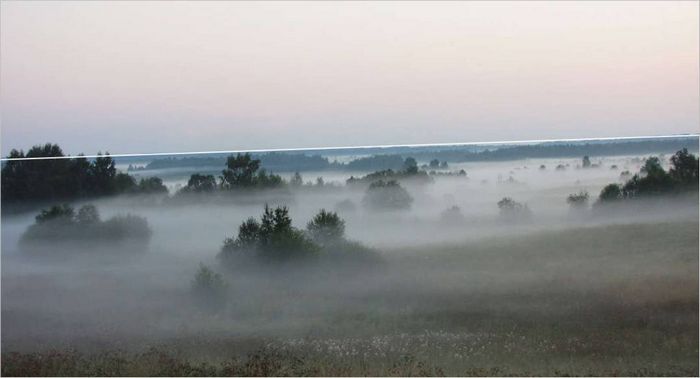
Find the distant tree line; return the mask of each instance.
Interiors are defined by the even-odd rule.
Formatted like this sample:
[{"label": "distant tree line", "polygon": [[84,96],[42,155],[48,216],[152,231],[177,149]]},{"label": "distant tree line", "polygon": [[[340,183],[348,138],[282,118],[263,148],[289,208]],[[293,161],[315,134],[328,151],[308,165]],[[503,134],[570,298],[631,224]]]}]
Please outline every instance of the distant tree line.
[{"label": "distant tree line", "polygon": [[432,182],[432,179],[425,170],[420,170],[415,159],[411,157],[409,157],[402,161],[402,165],[400,169],[396,170],[392,169],[380,170],[366,175],[362,177],[357,178],[353,176],[346,180],[346,184],[350,185],[357,184],[370,184],[379,180],[388,181],[396,181],[409,179],[415,182]]},{"label": "distant tree line", "polygon": [[267,189],[284,187],[287,184],[281,176],[272,173],[268,173],[266,169],[261,168],[261,160],[253,158],[250,153],[230,155],[226,160],[226,168],[221,171],[221,175],[217,178],[213,175],[206,175],[198,173],[191,175],[186,185],[180,190],[179,194],[210,192],[217,191],[225,191],[249,189]]},{"label": "distant tree line", "polygon": [[[266,169],[280,172],[316,170],[323,170],[337,168],[342,168],[342,164],[329,162],[328,159],[318,155],[308,155],[301,153],[285,153],[272,152],[261,154],[248,154],[253,159],[260,161],[260,165]],[[215,167],[225,165],[228,158],[227,156],[218,156],[214,157],[172,157],[155,159],[147,164],[142,168],[133,166],[132,170],[136,170],[151,169],[149,170],[188,167]]]},{"label": "distant tree line", "polygon": [[[697,150],[698,141],[697,137],[679,137],[670,139],[625,141],[597,141],[581,143],[567,143],[551,142],[526,145],[499,146],[494,148],[485,148],[477,146],[419,147],[409,147],[389,149],[384,153],[380,153],[354,159],[346,163],[332,161],[318,154],[308,155],[302,152],[276,152],[252,154],[252,158],[260,161],[261,167],[277,172],[287,172],[317,170],[338,170],[359,171],[402,170],[406,155],[427,162],[423,168],[435,169],[446,169],[449,162],[502,161],[529,158],[558,158],[584,156],[608,156],[674,152],[683,148]],[[227,156],[207,157],[175,157],[154,159],[144,167],[132,166],[131,170],[179,168],[186,167],[213,167],[225,165]],[[366,149],[349,150],[358,154],[367,153]],[[590,160],[584,163],[584,167],[590,166]]]},{"label": "distant tree line", "polygon": [[561,158],[585,156],[613,156],[658,153],[672,153],[684,148],[694,151],[698,151],[698,137],[679,137],[677,138],[650,140],[622,141],[608,141],[573,143],[550,142],[527,145],[503,146],[474,151],[472,146],[466,146],[461,149],[453,148],[448,150],[424,152],[416,151],[410,155],[422,160],[437,159],[452,162],[504,161],[531,158]]}]

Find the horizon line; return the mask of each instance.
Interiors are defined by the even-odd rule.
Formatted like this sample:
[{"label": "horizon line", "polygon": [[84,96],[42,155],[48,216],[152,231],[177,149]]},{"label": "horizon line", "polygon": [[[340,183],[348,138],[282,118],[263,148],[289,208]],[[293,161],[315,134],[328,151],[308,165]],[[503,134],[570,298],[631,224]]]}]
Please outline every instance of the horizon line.
[{"label": "horizon line", "polygon": [[288,152],[303,151],[323,151],[338,150],[383,148],[412,147],[432,147],[488,145],[509,144],[517,144],[561,142],[600,141],[646,139],[665,139],[687,137],[700,137],[700,134],[689,133],[685,134],[662,135],[652,136],[612,137],[574,138],[548,139],[519,140],[511,141],[503,141],[438,143],[398,144],[351,146],[315,147],[303,147],[260,149],[219,150],[201,151],[177,152],[135,153],[109,154],[110,153],[91,155],[70,155],[55,157],[33,157],[11,158],[4,157],[0,158],[0,162],[11,161],[48,160],[55,159],[92,158],[103,157],[108,156],[114,158],[136,157],[200,155],[215,154]]}]

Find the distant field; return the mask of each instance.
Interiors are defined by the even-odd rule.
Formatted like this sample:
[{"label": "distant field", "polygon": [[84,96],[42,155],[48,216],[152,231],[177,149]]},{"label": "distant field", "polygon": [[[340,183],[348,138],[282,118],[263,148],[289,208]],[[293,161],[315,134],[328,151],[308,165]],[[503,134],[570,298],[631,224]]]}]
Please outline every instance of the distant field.
[{"label": "distant field", "polygon": [[[123,348],[92,349],[78,344],[60,350],[13,353],[13,345],[3,338],[2,375],[444,375],[698,375],[698,221],[588,227],[490,239],[471,243],[386,251],[386,269],[354,278],[329,276],[291,286],[288,281],[273,282],[255,296],[242,294],[232,313],[244,318],[246,312],[264,305],[264,318],[255,319],[256,324],[269,326],[268,332],[250,333],[236,331],[225,314],[206,319],[214,325],[208,332],[183,332],[178,335],[123,344]],[[348,281],[343,286],[331,285],[334,278]],[[275,324],[276,319],[283,319],[285,324]]]}]

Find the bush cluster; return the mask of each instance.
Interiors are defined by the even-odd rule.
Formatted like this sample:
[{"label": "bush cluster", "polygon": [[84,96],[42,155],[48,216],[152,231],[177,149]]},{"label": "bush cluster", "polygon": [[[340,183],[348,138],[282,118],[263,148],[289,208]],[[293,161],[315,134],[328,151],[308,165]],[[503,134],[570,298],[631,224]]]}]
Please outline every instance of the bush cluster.
[{"label": "bush cluster", "polygon": [[57,205],[41,211],[35,218],[35,224],[31,225],[22,236],[22,242],[36,242],[41,241],[45,242],[68,241],[108,241],[137,240],[144,241],[150,239],[151,231],[145,218],[129,214],[115,216],[102,222],[95,206],[91,205],[82,206],[76,213],[74,209],[68,205]]},{"label": "bush cluster", "polygon": [[650,157],[645,162],[639,173],[634,175],[622,185],[618,184],[609,184],[602,189],[598,199],[598,203],[608,203],[626,199],[642,198],[660,195],[684,192],[698,189],[698,158],[683,148],[671,157],[671,166],[668,172],[663,169],[660,159],[656,157]]},{"label": "bush cluster", "polygon": [[225,239],[219,257],[223,264],[230,267],[247,263],[270,263],[293,262],[313,260],[320,258],[366,260],[377,260],[376,252],[363,246],[359,243],[347,240],[345,236],[345,221],[336,213],[322,209],[308,223],[305,230],[300,230],[292,226],[292,221],[287,207],[277,207],[273,209],[266,205],[259,221],[254,218],[249,218],[239,226],[237,237]]}]

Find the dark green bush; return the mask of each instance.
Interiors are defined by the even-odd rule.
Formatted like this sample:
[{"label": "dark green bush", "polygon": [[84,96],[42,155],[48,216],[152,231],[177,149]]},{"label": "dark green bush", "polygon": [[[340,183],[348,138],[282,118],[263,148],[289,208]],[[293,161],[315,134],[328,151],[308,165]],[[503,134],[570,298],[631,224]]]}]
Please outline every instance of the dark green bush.
[{"label": "dark green bush", "polygon": [[238,237],[234,238],[227,238],[219,256],[225,264],[234,264],[242,258],[247,259],[252,258],[257,261],[277,262],[298,260],[316,256],[318,252],[318,246],[306,236],[304,232],[293,227],[292,226],[287,207],[278,207],[273,210],[266,204],[263,214],[259,222],[251,217],[240,225]]},{"label": "dark green bush", "polygon": [[292,221],[286,207],[278,207],[273,210],[267,204],[260,221],[254,218],[249,218],[240,225],[237,238],[226,238],[219,257],[224,265],[232,267],[255,263],[271,263],[331,260],[335,261],[339,260],[361,262],[380,260],[378,253],[356,242],[348,241],[345,237],[345,221],[335,213],[324,210],[319,211],[307,225],[306,231],[301,231],[291,226]]}]

